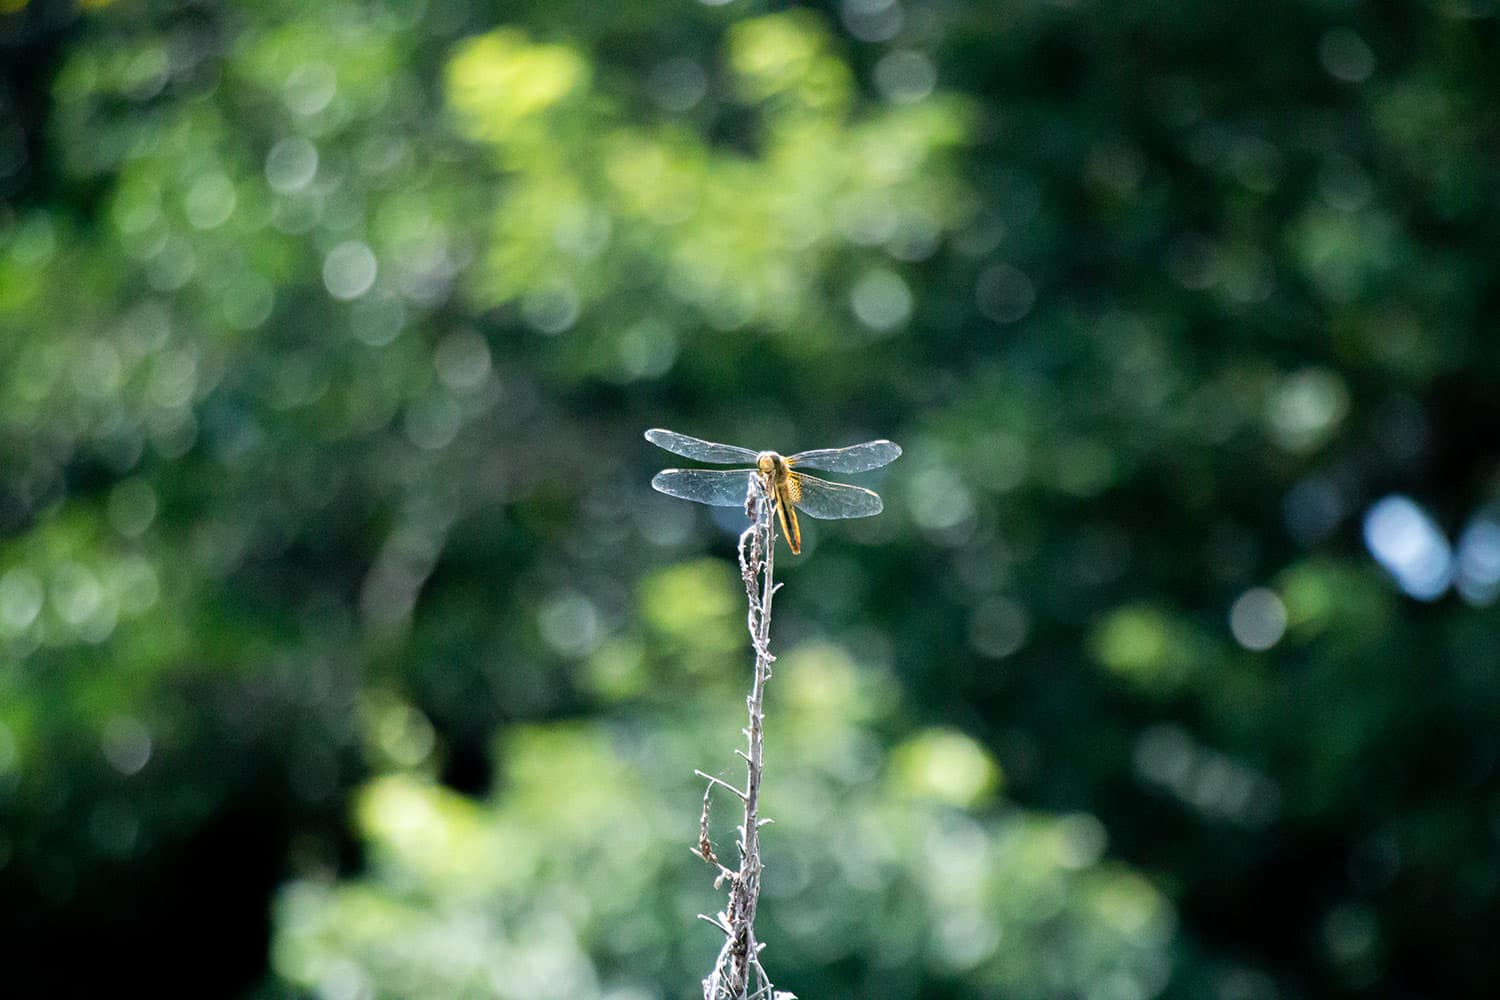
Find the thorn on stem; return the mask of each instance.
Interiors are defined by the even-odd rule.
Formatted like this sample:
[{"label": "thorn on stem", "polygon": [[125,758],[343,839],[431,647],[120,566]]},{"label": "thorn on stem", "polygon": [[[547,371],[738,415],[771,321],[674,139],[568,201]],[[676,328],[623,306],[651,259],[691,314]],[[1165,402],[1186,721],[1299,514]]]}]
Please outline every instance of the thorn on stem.
[{"label": "thorn on stem", "polygon": [[708,774],[700,770],[695,769],[694,774],[708,781],[713,785],[717,785],[725,789],[735,795],[743,801],[748,801],[748,794],[734,786],[718,778]]}]

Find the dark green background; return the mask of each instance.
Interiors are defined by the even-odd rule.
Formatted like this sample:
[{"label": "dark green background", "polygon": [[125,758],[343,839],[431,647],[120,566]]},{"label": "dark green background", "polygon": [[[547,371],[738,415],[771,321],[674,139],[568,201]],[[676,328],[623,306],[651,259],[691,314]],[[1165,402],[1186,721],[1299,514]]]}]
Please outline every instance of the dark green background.
[{"label": "dark green background", "polygon": [[[7,2],[0,15],[0,973],[8,996],[111,990],[166,996],[693,997],[718,945],[694,914],[722,904],[693,856],[701,767],[730,776],[750,661],[731,546],[738,518],[651,494],[651,472],[677,462],[640,439],[651,425],[782,452],[890,436],[907,454],[868,482],[888,499],[875,521],[811,524],[803,556],[782,555],[768,714],[766,962],[779,986],[805,997],[1489,997],[1500,978],[1500,625],[1496,625],[1500,314],[1500,59],[1494,3],[732,2]],[[1392,545],[1427,568],[1380,568]],[[719,803],[715,836],[729,851],[729,804]]]}]

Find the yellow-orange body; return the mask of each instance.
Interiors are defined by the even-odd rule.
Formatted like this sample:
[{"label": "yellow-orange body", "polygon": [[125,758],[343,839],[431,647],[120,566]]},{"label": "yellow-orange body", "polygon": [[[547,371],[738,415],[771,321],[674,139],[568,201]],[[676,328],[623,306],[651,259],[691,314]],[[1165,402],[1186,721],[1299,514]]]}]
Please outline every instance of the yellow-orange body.
[{"label": "yellow-orange body", "polygon": [[761,478],[768,496],[772,498],[785,537],[793,554],[800,554],[801,543],[800,530],[794,506],[795,502],[801,498],[801,485],[786,459],[775,451],[764,451],[757,456],[757,471]]}]

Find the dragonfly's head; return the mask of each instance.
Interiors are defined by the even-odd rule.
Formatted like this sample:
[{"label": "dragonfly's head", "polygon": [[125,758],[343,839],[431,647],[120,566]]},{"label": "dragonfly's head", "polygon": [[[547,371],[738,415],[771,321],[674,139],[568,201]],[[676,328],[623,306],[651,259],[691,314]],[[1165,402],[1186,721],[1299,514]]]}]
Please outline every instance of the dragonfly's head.
[{"label": "dragonfly's head", "polygon": [[757,457],[757,469],[763,476],[775,476],[785,465],[785,459],[774,451],[762,451]]}]

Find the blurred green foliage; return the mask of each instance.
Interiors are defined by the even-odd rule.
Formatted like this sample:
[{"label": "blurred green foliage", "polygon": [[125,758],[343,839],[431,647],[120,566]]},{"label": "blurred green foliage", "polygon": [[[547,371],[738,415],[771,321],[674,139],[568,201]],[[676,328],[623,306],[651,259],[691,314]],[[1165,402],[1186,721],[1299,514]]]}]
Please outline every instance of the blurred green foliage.
[{"label": "blurred green foliage", "polygon": [[807,525],[804,556],[782,561],[768,727],[766,963],[781,986],[808,997],[1486,996],[1500,974],[1488,942],[1500,913],[1500,695],[1497,292],[1496,9],[1486,0],[1385,7],[1323,0],[1225,5],[903,0],[632,4],[0,0],[0,948],[16,995],[129,985],[160,995],[692,997],[718,942],[694,916],[720,904],[694,845],[701,791],[691,769],[730,772],[750,662],[730,545],[739,519],[651,494],[650,425],[783,452],[889,435],[907,455],[875,479],[888,510],[870,521]]},{"label": "blurred green foliage", "polygon": [[[274,965],[287,979],[324,992],[405,996],[559,997],[689,995],[704,973],[706,934],[695,933],[710,871],[685,850],[696,827],[701,786],[680,762],[725,758],[724,737],[743,722],[739,687],[729,675],[704,682],[680,675],[662,679],[680,693],[669,708],[623,711],[609,722],[510,727],[497,754],[508,765],[501,793],[480,805],[413,775],[390,775],[365,786],[357,814],[372,848],[369,873],[353,882],[298,881],[281,896]],[[1155,994],[1167,980],[1173,917],[1165,898],[1139,875],[1100,860],[1107,837],[1098,821],[1086,813],[1047,818],[997,804],[993,794],[997,765],[972,739],[948,731],[917,731],[886,751],[898,694],[888,673],[859,669],[837,645],[806,642],[778,661],[780,699],[773,771],[764,799],[781,849],[770,866],[761,927],[779,963],[800,970],[799,991],[828,996],[912,995],[946,980],[954,996]],[[715,841],[731,846],[733,819],[715,816]]]}]

